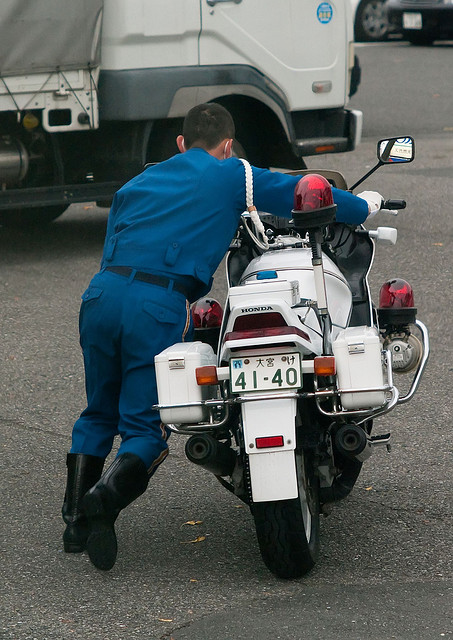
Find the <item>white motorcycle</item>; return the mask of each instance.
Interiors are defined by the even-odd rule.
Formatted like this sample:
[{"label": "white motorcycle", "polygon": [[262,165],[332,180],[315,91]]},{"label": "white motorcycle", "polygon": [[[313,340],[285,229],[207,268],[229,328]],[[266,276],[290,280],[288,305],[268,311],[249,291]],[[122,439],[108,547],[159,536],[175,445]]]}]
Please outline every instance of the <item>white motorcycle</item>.
[{"label": "white motorcycle", "polygon": [[[417,319],[410,284],[397,278],[382,286],[377,309],[371,301],[367,277],[373,261],[375,241],[396,242],[396,229],[383,227],[370,231],[336,222],[330,184],[347,189],[343,175],[332,171],[314,174],[306,169],[296,188],[297,207],[290,222],[266,215],[245,214],[227,259],[228,294],[224,314],[216,300],[203,300],[194,306],[195,342],[174,344],[155,358],[161,420],[176,433],[190,436],[185,445],[188,459],[212,472],[223,485],[251,507],[262,557],[269,570],[282,579],[299,577],[312,568],[318,556],[320,537],[320,513],[327,511],[328,505],[349,495],[364,462],[378,446],[389,446],[390,434],[372,434],[373,420],[414,397],[429,356],[428,329]],[[413,138],[394,138],[378,142],[378,163],[353,188],[382,165],[411,161],[414,157]],[[410,375],[404,396],[394,384],[393,373]],[[382,208],[404,208],[404,201],[387,201]]]}]

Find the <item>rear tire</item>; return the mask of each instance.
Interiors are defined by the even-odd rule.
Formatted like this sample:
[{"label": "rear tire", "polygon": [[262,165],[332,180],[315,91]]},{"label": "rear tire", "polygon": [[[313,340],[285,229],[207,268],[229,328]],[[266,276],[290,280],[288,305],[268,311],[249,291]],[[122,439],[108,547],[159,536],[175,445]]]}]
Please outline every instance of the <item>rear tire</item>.
[{"label": "rear tire", "polygon": [[308,455],[301,452],[296,452],[296,466],[298,475],[299,497],[295,499],[270,502],[253,503],[252,509],[258,541],[262,558],[269,570],[279,578],[290,579],[299,578],[312,569],[318,559],[320,526],[319,517],[319,482],[314,473],[313,463]]}]

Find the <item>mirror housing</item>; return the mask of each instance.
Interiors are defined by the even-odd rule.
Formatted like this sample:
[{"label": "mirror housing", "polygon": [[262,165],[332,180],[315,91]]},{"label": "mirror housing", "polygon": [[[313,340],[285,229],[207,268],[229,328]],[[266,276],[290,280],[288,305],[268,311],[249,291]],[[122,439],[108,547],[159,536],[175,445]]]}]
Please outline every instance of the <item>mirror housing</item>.
[{"label": "mirror housing", "polygon": [[377,156],[380,164],[405,163],[412,162],[415,157],[415,146],[414,139],[408,136],[406,137],[392,138],[380,140],[377,146]]},{"label": "mirror housing", "polygon": [[384,165],[388,165],[413,162],[415,155],[415,141],[411,136],[404,137],[394,137],[380,140],[377,145],[377,155],[378,161],[376,165],[371,169],[348,190],[352,191],[361,184],[380,167]]}]

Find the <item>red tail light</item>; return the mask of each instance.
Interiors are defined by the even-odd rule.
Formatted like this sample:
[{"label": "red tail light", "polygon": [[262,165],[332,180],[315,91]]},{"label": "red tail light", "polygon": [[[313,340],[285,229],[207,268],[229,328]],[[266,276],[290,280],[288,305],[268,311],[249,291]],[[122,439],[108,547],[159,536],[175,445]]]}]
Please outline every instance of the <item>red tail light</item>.
[{"label": "red tail light", "polygon": [[200,299],[193,305],[191,310],[194,328],[211,328],[220,327],[223,316],[223,311],[221,305],[214,299]]},{"label": "red tail light", "polygon": [[287,326],[287,323],[282,315],[277,312],[272,312],[270,313],[246,314],[236,317],[234,324],[233,331],[242,331],[252,329],[262,329],[266,328]]},{"label": "red tail light", "polygon": [[414,307],[414,299],[413,290],[410,284],[404,280],[400,279],[393,279],[383,284],[380,290],[379,307],[382,308],[407,308]]},{"label": "red tail light", "polygon": [[247,314],[236,317],[233,327],[233,331],[229,332],[225,335],[225,341],[232,340],[260,338],[263,337],[288,336],[298,335],[308,341],[311,341],[307,333],[296,327],[287,325],[285,318],[278,312],[267,313]]},{"label": "red tail light", "polygon": [[255,444],[257,449],[269,448],[276,447],[280,447],[284,446],[284,440],[283,436],[268,436],[266,437],[259,437],[255,439]]}]

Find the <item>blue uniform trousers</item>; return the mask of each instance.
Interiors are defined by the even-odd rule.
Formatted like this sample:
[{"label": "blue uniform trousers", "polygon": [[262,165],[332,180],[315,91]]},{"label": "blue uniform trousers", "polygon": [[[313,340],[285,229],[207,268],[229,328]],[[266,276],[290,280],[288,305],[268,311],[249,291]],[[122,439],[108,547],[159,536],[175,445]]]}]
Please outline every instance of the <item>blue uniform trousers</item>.
[{"label": "blue uniform trousers", "polygon": [[87,406],[73,427],[71,453],[81,453],[105,458],[111,450],[114,438],[119,433],[121,440],[118,455],[128,452],[138,455],[145,462],[150,476],[168,454],[167,431],[161,423],[159,413],[151,408],[158,400],[157,395],[154,356],[169,346],[184,339],[190,324],[189,306],[183,294],[162,287],[133,279],[134,271],[129,278],[102,270],[93,279],[83,295],[80,313],[80,341],[84,357]]}]

